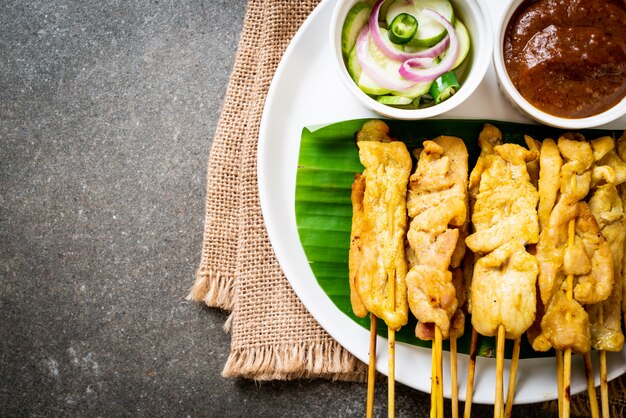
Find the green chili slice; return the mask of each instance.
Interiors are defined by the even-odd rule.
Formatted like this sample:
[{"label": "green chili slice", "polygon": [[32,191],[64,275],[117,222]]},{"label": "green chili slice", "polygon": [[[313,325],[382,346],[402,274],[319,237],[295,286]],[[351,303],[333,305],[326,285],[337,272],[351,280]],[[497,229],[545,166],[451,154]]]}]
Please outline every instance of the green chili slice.
[{"label": "green chili slice", "polygon": [[400,45],[408,43],[416,34],[418,27],[418,23],[415,17],[406,13],[401,13],[394,18],[389,28],[389,38],[391,42]]},{"label": "green chili slice", "polygon": [[460,87],[460,83],[459,83],[454,71],[448,71],[436,79],[432,84],[430,88],[430,94],[435,102],[437,104],[447,99],[453,95]]}]

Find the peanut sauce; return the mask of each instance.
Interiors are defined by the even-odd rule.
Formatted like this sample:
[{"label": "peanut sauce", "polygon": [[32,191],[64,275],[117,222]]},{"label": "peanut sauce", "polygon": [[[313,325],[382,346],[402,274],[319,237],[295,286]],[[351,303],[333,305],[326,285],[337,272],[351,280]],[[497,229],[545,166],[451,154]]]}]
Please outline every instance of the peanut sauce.
[{"label": "peanut sauce", "polygon": [[603,112],[616,105],[626,94],[626,0],[530,0],[521,4],[512,17],[506,31],[504,43],[504,60],[509,75],[513,83],[524,98],[537,108],[551,115],[568,118],[583,118]]}]

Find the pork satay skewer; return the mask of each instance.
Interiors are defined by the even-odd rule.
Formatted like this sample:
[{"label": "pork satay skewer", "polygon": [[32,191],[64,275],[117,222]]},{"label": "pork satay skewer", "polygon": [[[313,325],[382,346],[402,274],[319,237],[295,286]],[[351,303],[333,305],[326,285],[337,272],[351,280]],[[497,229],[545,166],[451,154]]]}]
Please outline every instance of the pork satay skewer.
[{"label": "pork satay skewer", "polygon": [[[559,178],[560,172],[563,162],[555,141],[551,139],[547,139],[543,141],[540,153],[540,175],[538,183],[538,187],[540,195],[540,200],[538,206],[538,215],[542,232],[548,229],[550,222],[550,216],[556,202],[559,189]],[[559,418],[563,413],[564,388],[563,377],[563,351],[556,350],[557,385],[558,403],[558,410]],[[542,300],[538,297],[538,304]]]},{"label": "pork satay skewer", "polygon": [[[562,418],[568,418],[570,415],[570,408],[571,376],[571,360],[572,350],[570,346],[564,351],[563,366],[563,403]],[[574,246],[575,232],[575,219],[570,219],[568,225],[568,246],[573,249]],[[573,297],[573,274],[567,274],[567,289],[566,293],[568,301],[572,301]],[[576,187],[576,176],[572,176],[573,189]],[[571,317],[569,310],[566,314],[566,321],[569,321]]]},{"label": "pork satay skewer", "polygon": [[[463,257],[464,245],[460,236],[464,235],[467,227],[467,149],[460,138],[442,136],[430,141],[425,141],[423,149],[419,155],[416,169],[410,179],[407,206],[411,221],[408,234],[410,270],[406,277],[409,305],[418,322],[415,335],[422,340],[432,340],[432,358],[431,417],[443,417],[442,340],[459,331],[454,329],[459,302],[453,272],[449,269],[459,267]],[[459,323],[464,323],[464,316],[460,316]]]},{"label": "pork satay skewer", "polygon": [[[351,197],[353,206],[353,213],[349,262],[351,301],[354,314],[362,318],[369,312],[375,317],[383,319],[388,327],[389,355],[388,385],[389,389],[389,416],[394,417],[395,401],[395,332],[408,321],[408,306],[406,298],[406,282],[407,263],[404,251],[404,239],[406,231],[406,189],[411,168],[411,158],[404,143],[392,140],[388,135],[389,129],[383,121],[374,120],[366,122],[357,134],[357,145],[359,149],[359,157],[365,169],[362,175],[355,176]],[[368,386],[368,405],[372,405],[373,386]],[[370,368],[375,360],[374,350],[370,350]],[[375,338],[370,337],[370,345],[375,346]],[[374,334],[370,328],[370,336]],[[370,369],[370,377],[374,372]]]},{"label": "pork satay skewer", "polygon": [[[477,196],[479,192],[481,175],[488,163],[490,156],[493,152],[493,147],[502,143],[500,132],[496,128],[491,125],[487,124],[480,134],[478,140],[481,151],[474,168],[469,176],[468,187],[468,196],[470,213],[474,213],[474,208]],[[470,346],[466,390],[466,397],[464,409],[464,418],[470,418],[472,405],[477,351],[477,347],[479,335],[474,326],[472,325],[472,333]],[[479,256],[468,250],[463,261],[463,273],[467,291],[471,288],[474,266]],[[471,304],[468,299],[468,313],[471,313]]]},{"label": "pork satay skewer", "polygon": [[[504,415],[508,418],[512,416],[512,409],[514,401],[515,390],[519,360],[521,341],[521,336],[514,340],[514,344],[511,361],[509,381]],[[540,161],[538,158],[528,162],[526,164],[531,183],[536,189],[538,186],[540,164]],[[536,152],[539,156],[541,149],[541,143],[529,136],[525,134],[525,142],[529,150]]]},{"label": "pork satay skewer", "polygon": [[[354,314],[360,317],[365,317],[368,312],[357,291],[356,284],[356,277],[361,264],[362,264],[363,250],[360,240],[361,241],[364,219],[363,199],[365,191],[365,180],[361,174],[357,174],[352,185],[351,194],[351,200],[353,208],[353,212],[349,261],[350,295],[351,304]],[[369,313],[370,321],[370,338],[368,367],[367,390],[366,413],[366,418],[373,418],[375,389],[377,334],[377,318],[373,313]]]},{"label": "pork satay skewer", "polygon": [[[504,416],[503,370],[505,338],[518,339],[535,320],[535,285],[538,272],[536,257],[527,252],[525,245],[537,243],[539,236],[539,227],[536,207],[539,197],[536,189],[531,183],[526,164],[538,157],[538,153],[514,144],[491,145],[492,150],[485,154],[484,162],[476,175],[479,179],[479,191],[476,197],[472,219],[475,232],[466,239],[467,247],[480,256],[474,268],[471,297],[472,324],[480,334],[497,337],[496,363],[497,369],[494,417]],[[482,134],[497,139],[490,142],[479,139],[479,143],[497,144],[501,138],[500,132],[492,126],[486,124]]]},{"label": "pork satay skewer", "polygon": [[[624,252],[624,242],[626,238],[626,222],[624,218],[624,205],[618,191],[618,187],[626,181],[626,163],[623,159],[626,136],[622,136],[616,143],[612,137],[606,136],[591,141],[595,163],[592,173],[592,192],[589,202],[590,210],[598,223],[602,234],[609,244],[613,257],[614,286],[607,300],[599,304],[588,307],[591,323],[592,346],[599,351],[599,355],[602,410],[603,417],[609,416],[606,351],[622,351],[624,343],[624,336],[621,326],[621,311],[619,307],[623,302],[623,279],[622,259]],[[618,152],[622,153],[621,157]]]},{"label": "pork satay skewer", "polygon": [[[585,251],[581,245],[574,247],[573,235],[576,231],[576,218],[580,216],[582,208],[578,202],[587,195],[589,188],[585,178],[590,179],[588,170],[593,162],[589,145],[570,138],[560,138],[558,144],[550,139],[545,139],[541,147],[539,189],[540,198],[538,211],[542,233],[536,249],[537,258],[540,265],[539,288],[541,297],[537,301],[541,316],[536,323],[537,329],[529,337],[534,348],[539,351],[546,351],[551,347],[563,351],[577,344],[578,352],[583,353],[589,350],[588,325],[587,316],[579,301],[574,301],[569,297],[573,292],[573,277],[566,278],[575,271],[579,275],[583,273],[583,268],[575,269],[576,256]],[[571,349],[569,355],[557,352],[557,382],[559,397],[559,416],[567,413],[569,403],[565,396],[569,375],[565,369],[571,369]],[[576,183],[577,175],[583,179],[581,188]],[[575,312],[576,321],[568,320],[572,313]],[[587,294],[581,291],[577,292],[583,296],[589,296],[589,284]],[[562,154],[568,160],[567,164],[563,164]],[[579,284],[584,291],[583,280],[579,280]],[[582,333],[576,332],[580,328]]]},{"label": "pork satay skewer", "polygon": [[571,355],[573,351],[583,355],[591,350],[591,338],[588,313],[582,307],[600,303],[610,296],[613,284],[613,265],[611,251],[585,201],[588,194],[592,178],[591,171],[594,160],[591,145],[579,136],[567,134],[559,138],[558,145],[553,140],[545,140],[542,146],[539,213],[542,220],[542,235],[536,251],[541,268],[539,280],[541,303],[545,308],[545,313],[541,319],[541,332],[530,339],[536,351],[546,351],[551,347],[564,352],[562,364],[558,359],[557,381],[559,385],[561,416],[569,416],[569,381],[571,377]]}]

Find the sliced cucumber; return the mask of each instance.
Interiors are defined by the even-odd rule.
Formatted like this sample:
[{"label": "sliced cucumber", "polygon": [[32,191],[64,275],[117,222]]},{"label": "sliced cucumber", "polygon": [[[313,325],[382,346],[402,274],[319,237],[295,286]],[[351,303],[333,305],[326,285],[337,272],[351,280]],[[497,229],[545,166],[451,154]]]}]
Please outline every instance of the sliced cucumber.
[{"label": "sliced cucumber", "polygon": [[451,22],[454,22],[455,17],[453,8],[451,4],[448,0],[415,0],[409,3],[402,0],[395,0],[389,6],[385,17],[388,27],[390,26],[395,17],[402,13],[412,14],[418,20],[418,29],[416,34],[407,45],[418,47],[426,47],[434,45],[445,37],[446,33],[445,29],[440,23],[429,17],[423,15],[422,11],[425,9],[430,9],[439,13]]},{"label": "sliced cucumber", "polygon": [[397,96],[406,97],[414,99],[419,97],[429,92],[432,82],[426,82],[424,83],[418,83],[410,89],[402,92],[396,91],[391,91],[390,93]]},{"label": "sliced cucumber", "polygon": [[347,15],[342,28],[341,40],[342,48],[342,52],[344,59],[348,59],[349,54],[356,43],[356,41],[361,30],[367,23],[370,15],[371,9],[370,4],[363,2],[357,2],[350,10]]},{"label": "sliced cucumber", "polygon": [[375,99],[382,104],[393,106],[404,106],[414,103],[412,98],[397,96],[383,95],[385,96],[380,96]]},{"label": "sliced cucumber", "polygon": [[469,33],[465,25],[458,18],[454,23],[454,27],[458,37],[459,41],[459,52],[458,56],[451,69],[454,69],[461,65],[465,59],[468,55],[470,48],[471,41],[470,38]]},{"label": "sliced cucumber", "polygon": [[389,94],[390,92],[389,90],[382,87],[369,77],[365,72],[361,72],[359,79],[357,83],[358,87],[364,92],[369,95],[377,96],[382,95]]},{"label": "sliced cucumber", "polygon": [[[360,73],[357,84],[361,90],[370,95],[378,95],[391,94],[404,97],[413,98],[418,97],[428,92],[430,87],[431,83],[418,83],[406,91],[391,91],[382,87],[373,80],[364,72],[360,71],[360,65],[357,70],[355,65],[353,69],[348,71],[355,74]],[[377,47],[374,42],[370,39],[368,45],[368,52],[372,60],[386,77],[387,80],[407,81],[399,74],[399,69],[401,62],[390,59],[386,56]],[[381,28],[382,36],[388,36],[387,31]],[[355,51],[350,53],[355,55],[354,61],[358,64]]]},{"label": "sliced cucumber", "polygon": [[359,79],[361,75],[362,69],[358,61],[356,53],[356,46],[352,48],[349,54],[347,62],[347,68],[348,72],[353,80],[358,84]]}]

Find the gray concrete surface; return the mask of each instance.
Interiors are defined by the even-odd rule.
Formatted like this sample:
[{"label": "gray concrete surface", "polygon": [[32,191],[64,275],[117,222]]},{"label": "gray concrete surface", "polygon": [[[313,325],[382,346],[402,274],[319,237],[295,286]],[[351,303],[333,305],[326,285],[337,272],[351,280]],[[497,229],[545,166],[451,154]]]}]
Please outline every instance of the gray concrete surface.
[{"label": "gray concrete surface", "polygon": [[[245,0],[197,1],[1,1],[0,8],[0,416],[363,416],[365,386],[316,380],[259,384],[242,380],[227,380],[219,376],[229,350],[229,337],[221,329],[227,314],[217,310],[205,309],[184,300],[200,257],[203,221],[206,163],[232,65],[245,10]],[[398,416],[419,416],[427,408],[428,396],[402,386],[397,389]],[[385,386],[379,385],[376,415],[385,416]],[[541,409],[535,406],[518,408],[517,416],[540,417]],[[491,408],[476,406],[475,416],[491,416]]]}]

